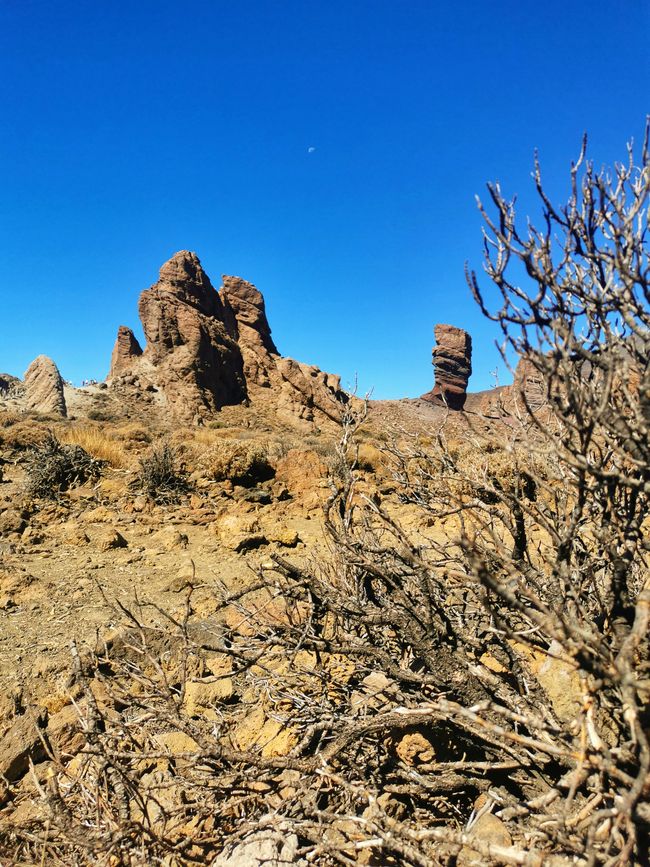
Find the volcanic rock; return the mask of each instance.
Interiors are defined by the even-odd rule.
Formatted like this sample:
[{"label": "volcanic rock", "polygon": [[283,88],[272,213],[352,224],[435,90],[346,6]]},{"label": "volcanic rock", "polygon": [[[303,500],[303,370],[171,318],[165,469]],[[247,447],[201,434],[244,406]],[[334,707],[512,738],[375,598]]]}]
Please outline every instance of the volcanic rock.
[{"label": "volcanic rock", "polygon": [[238,277],[224,275],[220,293],[233,314],[235,321],[236,336],[243,359],[245,376],[248,385],[252,384],[270,388],[271,384],[270,369],[275,366],[274,359],[280,356],[271,336],[271,330],[266,316],[264,298],[254,285]]},{"label": "volcanic rock", "polygon": [[67,412],[65,402],[63,381],[56,365],[50,358],[44,355],[39,355],[31,364],[25,374],[24,381],[24,404],[26,409],[38,412],[66,416]]},{"label": "volcanic rock", "polygon": [[471,336],[464,330],[450,325],[438,324],[434,329],[436,343],[432,352],[432,360],[434,368],[434,389],[421,397],[425,400],[445,405],[451,409],[460,410],[464,407],[468,381],[472,371],[471,361],[472,347]]},{"label": "volcanic rock", "polygon": [[181,419],[191,420],[219,410],[223,406],[245,402],[247,398],[242,356],[236,338],[234,317],[230,308],[225,308],[195,254],[182,250],[161,267],[159,281],[140,295],[139,311],[147,342],[143,359],[155,368],[157,380],[175,414]]},{"label": "volcanic rock", "polygon": [[532,411],[537,411],[546,403],[546,399],[544,379],[530,359],[520,358],[515,371],[511,395],[514,400]]},{"label": "volcanic rock", "polygon": [[0,373],[0,396],[7,396],[20,387],[20,380],[10,374]]},{"label": "volcanic rock", "polygon": [[234,276],[224,276],[220,291],[216,292],[195,253],[182,250],[162,266],[159,281],[140,295],[139,311],[147,342],[143,354],[129,329],[120,327],[113,355],[110,378],[113,385],[158,386],[174,414],[182,421],[201,421],[225,406],[260,401],[272,404],[279,415],[291,420],[312,423],[319,413],[338,421],[341,415],[341,405],[348,398],[340,389],[340,378],[280,355],[272,339],[263,297],[253,284]]},{"label": "volcanic rock", "polygon": [[143,351],[133,332],[130,328],[121,325],[118,329],[117,337],[112,354],[109,378],[113,378],[121,374],[131,370],[134,360],[142,356]]},{"label": "volcanic rock", "polygon": [[278,413],[290,419],[312,422],[319,412],[336,421],[340,420],[341,404],[345,399],[340,387],[340,378],[323,372],[317,367],[301,363],[289,358],[281,357],[273,341],[265,310],[264,299],[256,287],[238,277],[224,276],[221,291],[225,303],[232,311],[235,321],[236,333],[243,360],[248,393],[252,401],[266,397],[258,389],[272,389]]}]

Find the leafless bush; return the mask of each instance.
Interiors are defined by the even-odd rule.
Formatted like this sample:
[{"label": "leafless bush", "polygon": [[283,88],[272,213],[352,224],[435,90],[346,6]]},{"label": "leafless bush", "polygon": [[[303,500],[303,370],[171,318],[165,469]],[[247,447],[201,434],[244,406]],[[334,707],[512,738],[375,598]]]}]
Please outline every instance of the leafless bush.
[{"label": "leafless bush", "polygon": [[137,487],[158,503],[170,503],[177,502],[180,495],[188,491],[189,486],[184,468],[177,449],[165,442],[161,445],[154,447],[144,456],[139,460],[139,470],[136,482]]},{"label": "leafless bush", "polygon": [[25,487],[28,493],[36,497],[51,498],[71,487],[99,477],[104,462],[91,457],[81,446],[72,444],[62,444],[50,430],[41,446],[31,449],[25,461],[26,479]]}]

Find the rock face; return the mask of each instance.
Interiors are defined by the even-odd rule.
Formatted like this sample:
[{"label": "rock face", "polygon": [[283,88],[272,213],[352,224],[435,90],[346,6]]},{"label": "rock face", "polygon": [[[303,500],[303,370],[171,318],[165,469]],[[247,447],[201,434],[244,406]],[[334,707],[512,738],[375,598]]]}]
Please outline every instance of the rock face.
[{"label": "rock face", "polygon": [[20,386],[20,379],[9,374],[0,373],[0,396],[5,396],[9,394]]},{"label": "rock face", "polygon": [[194,253],[182,250],[162,266],[158,283],[142,293],[139,302],[139,312],[147,342],[144,357],[156,370],[156,378],[175,414],[185,420],[217,411],[223,406],[246,401],[247,396],[242,357],[236,339],[234,317],[231,310],[225,307]]},{"label": "rock face", "polygon": [[262,295],[255,286],[238,277],[224,276],[221,290],[216,292],[195,253],[181,251],[162,266],[158,282],[140,295],[139,311],[147,342],[143,353],[129,328],[120,327],[113,354],[110,377],[113,384],[138,382],[141,386],[152,385],[158,387],[177,418],[185,422],[200,421],[225,406],[255,401],[271,401],[281,416],[312,423],[319,411],[336,420],[340,417],[342,394],[339,378],[280,355],[273,341]]},{"label": "rock face", "polygon": [[56,365],[49,357],[40,354],[31,364],[25,374],[24,381],[24,405],[26,409],[43,413],[57,414],[65,417],[67,413],[64,392],[63,381]]},{"label": "rock face", "polygon": [[248,385],[257,385],[266,389],[272,385],[270,371],[275,365],[275,359],[280,356],[271,336],[271,331],[266,315],[263,297],[256,287],[238,277],[223,275],[223,287],[220,291],[228,308],[234,317],[235,323],[235,334],[243,360],[244,374]]},{"label": "rock face", "polygon": [[109,377],[114,377],[129,370],[132,366],[134,360],[142,356],[143,352],[131,329],[125,326],[119,326],[116,342],[112,353]]},{"label": "rock face", "polygon": [[425,400],[446,405],[453,410],[462,410],[464,406],[468,381],[472,371],[471,361],[472,347],[471,336],[464,330],[450,325],[439,324],[434,327],[435,345],[432,352],[432,358],[434,369],[434,389],[421,397]]}]

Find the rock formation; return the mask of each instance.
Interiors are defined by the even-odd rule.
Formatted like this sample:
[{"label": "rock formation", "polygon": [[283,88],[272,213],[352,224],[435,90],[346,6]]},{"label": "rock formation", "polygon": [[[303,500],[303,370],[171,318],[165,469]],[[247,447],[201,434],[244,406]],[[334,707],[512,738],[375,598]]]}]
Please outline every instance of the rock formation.
[{"label": "rock formation", "polygon": [[112,353],[109,377],[112,378],[130,370],[134,360],[142,356],[143,352],[131,329],[125,326],[119,326],[116,342]]},{"label": "rock formation", "polygon": [[271,330],[266,316],[264,298],[255,286],[239,278],[223,275],[223,287],[220,291],[235,320],[235,333],[242,356],[246,381],[248,385],[256,385],[267,388],[272,385],[270,371],[279,355],[271,336]]},{"label": "rock formation", "polygon": [[0,373],[0,396],[6,396],[10,394],[20,387],[21,382],[17,377],[4,373]]},{"label": "rock formation", "polygon": [[341,391],[339,378],[322,372],[317,368],[280,356],[272,338],[262,295],[253,285],[238,277],[224,276],[220,292],[215,291],[196,254],[182,250],[162,266],[158,282],[140,295],[139,311],[147,342],[143,353],[129,328],[119,326],[109,377],[113,385],[136,382],[143,386],[157,386],[177,418],[186,422],[203,420],[224,406],[260,400],[273,401],[279,414],[295,420],[313,422],[319,411],[333,419],[339,419],[341,402],[345,397]]},{"label": "rock formation", "polygon": [[513,384],[511,388],[511,399],[520,405],[522,409],[526,406],[533,411],[539,410],[546,402],[545,386],[543,377],[531,361],[525,358],[521,358],[516,366]]},{"label": "rock formation", "polygon": [[234,318],[230,309],[225,307],[194,253],[182,251],[162,266],[158,283],[142,293],[139,302],[139,312],[147,342],[143,358],[155,368],[157,381],[176,415],[185,420],[215,412],[225,405],[245,402],[247,395],[241,354],[236,340]]},{"label": "rock formation", "polygon": [[24,381],[24,405],[26,409],[38,412],[61,415],[65,417],[67,413],[64,392],[63,381],[56,365],[50,358],[44,355],[39,355],[31,364],[25,374]]},{"label": "rock formation", "polygon": [[438,324],[434,329],[436,344],[433,348],[432,355],[434,370],[434,389],[421,397],[425,400],[446,405],[451,409],[460,410],[464,407],[468,381],[472,371],[471,361],[472,347],[471,336],[464,330],[450,325]]}]

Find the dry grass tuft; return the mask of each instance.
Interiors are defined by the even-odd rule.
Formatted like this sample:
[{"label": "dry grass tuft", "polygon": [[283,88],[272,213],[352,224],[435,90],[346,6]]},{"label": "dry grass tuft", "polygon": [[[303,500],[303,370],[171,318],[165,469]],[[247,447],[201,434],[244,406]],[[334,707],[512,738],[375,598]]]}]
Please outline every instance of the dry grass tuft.
[{"label": "dry grass tuft", "polygon": [[112,435],[117,440],[129,444],[150,444],[152,440],[151,432],[141,425],[135,422],[115,426],[112,430]]},{"label": "dry grass tuft", "polygon": [[97,460],[103,461],[113,468],[122,468],[128,465],[129,461],[123,443],[117,440],[114,433],[110,433],[98,426],[86,425],[74,425],[60,433],[61,443],[81,446],[87,453]]}]

